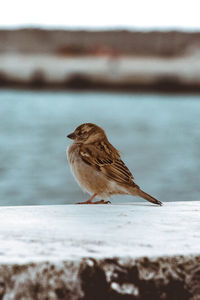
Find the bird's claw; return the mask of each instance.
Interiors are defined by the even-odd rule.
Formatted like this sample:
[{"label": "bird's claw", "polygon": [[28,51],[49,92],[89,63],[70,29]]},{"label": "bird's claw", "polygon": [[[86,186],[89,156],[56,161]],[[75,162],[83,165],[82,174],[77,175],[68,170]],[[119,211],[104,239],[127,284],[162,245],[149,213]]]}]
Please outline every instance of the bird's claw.
[{"label": "bird's claw", "polygon": [[101,199],[100,204],[111,204],[111,202],[109,201],[102,200]]}]

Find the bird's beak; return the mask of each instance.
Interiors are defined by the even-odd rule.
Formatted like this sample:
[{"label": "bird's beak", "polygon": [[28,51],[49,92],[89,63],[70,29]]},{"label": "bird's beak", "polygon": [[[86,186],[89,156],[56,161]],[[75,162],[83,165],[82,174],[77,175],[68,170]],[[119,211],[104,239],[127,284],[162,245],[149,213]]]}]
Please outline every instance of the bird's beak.
[{"label": "bird's beak", "polygon": [[74,132],[66,136],[67,137],[71,139],[75,139],[76,135],[75,136]]}]

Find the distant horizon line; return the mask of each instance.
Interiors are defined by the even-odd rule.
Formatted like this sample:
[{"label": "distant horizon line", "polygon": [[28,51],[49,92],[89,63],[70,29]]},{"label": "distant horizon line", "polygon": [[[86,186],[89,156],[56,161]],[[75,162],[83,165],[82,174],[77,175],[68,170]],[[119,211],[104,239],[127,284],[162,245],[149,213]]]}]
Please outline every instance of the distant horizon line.
[{"label": "distant horizon line", "polygon": [[170,31],[187,32],[200,32],[200,27],[190,27],[168,26],[164,27],[160,26],[145,27],[135,26],[125,26],[120,25],[116,26],[69,26],[59,25],[55,26],[53,25],[31,24],[20,24],[18,25],[0,25],[0,30],[10,30],[31,29],[52,30],[56,30],[77,31],[119,31],[117,30],[124,31],[135,31],[150,32],[155,31],[166,32]]}]

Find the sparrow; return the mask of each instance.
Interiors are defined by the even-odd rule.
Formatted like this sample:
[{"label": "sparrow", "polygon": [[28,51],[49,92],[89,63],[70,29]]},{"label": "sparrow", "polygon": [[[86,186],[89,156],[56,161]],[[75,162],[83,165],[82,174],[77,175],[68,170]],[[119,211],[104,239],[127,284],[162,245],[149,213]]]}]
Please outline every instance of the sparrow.
[{"label": "sparrow", "polygon": [[[120,157],[120,152],[109,142],[105,132],[103,129],[96,125],[91,123],[86,123],[77,127],[73,133],[66,136],[74,141],[67,149],[67,155],[71,170],[80,187],[91,195],[90,199],[84,202],[79,202],[76,204],[107,204],[111,202],[103,200],[117,194],[123,194],[141,197],[150,202],[161,206],[163,202],[161,202],[145,192],[134,182],[134,178],[132,174]],[[95,197],[99,198],[99,201],[91,202]]]}]

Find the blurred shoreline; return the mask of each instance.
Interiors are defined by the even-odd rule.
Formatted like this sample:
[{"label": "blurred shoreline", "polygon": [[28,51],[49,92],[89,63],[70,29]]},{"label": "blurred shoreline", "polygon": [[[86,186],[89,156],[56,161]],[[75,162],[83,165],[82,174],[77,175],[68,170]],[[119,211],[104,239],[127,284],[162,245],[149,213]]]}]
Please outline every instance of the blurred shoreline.
[{"label": "blurred shoreline", "polygon": [[99,31],[98,32],[84,31],[45,30],[37,29],[19,29],[17,30],[0,30],[0,88],[10,87],[14,88],[43,89],[76,89],[135,91],[181,92],[200,93],[200,33],[196,32],[180,32],[176,31],[164,32]]}]

